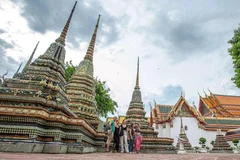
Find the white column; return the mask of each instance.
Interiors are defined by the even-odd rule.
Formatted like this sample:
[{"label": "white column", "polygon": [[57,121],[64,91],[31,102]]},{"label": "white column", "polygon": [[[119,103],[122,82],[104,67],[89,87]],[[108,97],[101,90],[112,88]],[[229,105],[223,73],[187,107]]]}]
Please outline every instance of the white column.
[{"label": "white column", "polygon": [[166,123],[166,137],[172,138],[171,137],[171,132],[170,127],[170,123]]},{"label": "white column", "polygon": [[158,137],[163,137],[163,124],[157,124],[159,125],[159,128],[158,133],[159,131]]}]

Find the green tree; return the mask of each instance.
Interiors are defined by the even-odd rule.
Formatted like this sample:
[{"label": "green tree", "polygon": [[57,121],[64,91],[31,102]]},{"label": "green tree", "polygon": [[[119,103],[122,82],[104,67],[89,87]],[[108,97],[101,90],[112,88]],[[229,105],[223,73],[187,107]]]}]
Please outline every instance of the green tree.
[{"label": "green tree", "polygon": [[228,50],[231,56],[232,56],[233,64],[235,75],[232,79],[234,83],[235,83],[238,88],[240,88],[240,27],[238,27],[238,28],[234,30],[234,35],[232,39],[227,42],[230,43],[232,45],[230,49],[229,47],[229,50]]},{"label": "green tree", "polygon": [[66,62],[65,67],[65,78],[68,83],[71,77],[75,72],[76,71],[76,67],[72,64],[72,61],[68,61],[70,62]]},{"label": "green tree", "polygon": [[233,140],[232,141],[235,146],[237,146],[239,142],[238,138],[233,138]]},{"label": "green tree", "polygon": [[[97,80],[96,78],[95,83],[96,81],[95,88],[95,99],[96,99],[99,116],[104,117],[106,118],[108,113],[114,114],[116,111],[117,106],[118,108],[117,102],[113,100],[110,96],[110,88],[108,88],[105,81]],[[68,83],[70,79],[73,74],[74,74],[76,70],[76,66],[73,65],[71,61],[67,62],[66,61],[65,68],[65,78]]]},{"label": "green tree", "polygon": [[107,115],[110,111],[111,114],[114,114],[116,110],[116,107],[118,107],[117,102],[111,99],[110,94],[109,95],[110,89],[106,86],[106,82],[105,81],[101,82],[100,80],[96,80],[95,90],[96,96],[95,96],[97,104],[99,115],[103,117],[107,117]]},{"label": "green tree", "polygon": [[213,146],[215,142],[213,139],[210,144]]},{"label": "green tree", "polygon": [[206,147],[205,142],[206,144],[206,139],[202,137],[199,139],[199,144],[203,146],[201,147],[204,148]]}]

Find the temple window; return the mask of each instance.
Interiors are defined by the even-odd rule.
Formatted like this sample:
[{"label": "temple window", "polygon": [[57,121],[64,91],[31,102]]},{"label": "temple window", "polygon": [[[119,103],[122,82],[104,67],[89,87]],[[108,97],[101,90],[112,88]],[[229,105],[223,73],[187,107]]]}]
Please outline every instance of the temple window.
[{"label": "temple window", "polygon": [[187,125],[184,126],[185,131],[189,130],[188,129]]}]

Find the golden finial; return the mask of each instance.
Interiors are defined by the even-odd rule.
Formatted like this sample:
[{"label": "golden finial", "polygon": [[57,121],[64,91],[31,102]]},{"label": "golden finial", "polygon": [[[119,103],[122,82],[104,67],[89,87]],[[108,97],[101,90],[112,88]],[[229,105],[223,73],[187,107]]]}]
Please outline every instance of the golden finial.
[{"label": "golden finial", "polygon": [[200,98],[201,96],[199,92],[197,92],[199,96]]},{"label": "golden finial", "polygon": [[208,90],[210,94],[211,97],[213,95],[208,86]]},{"label": "golden finial", "polygon": [[155,109],[157,104],[155,100],[155,99],[153,99],[154,103],[154,104]]}]

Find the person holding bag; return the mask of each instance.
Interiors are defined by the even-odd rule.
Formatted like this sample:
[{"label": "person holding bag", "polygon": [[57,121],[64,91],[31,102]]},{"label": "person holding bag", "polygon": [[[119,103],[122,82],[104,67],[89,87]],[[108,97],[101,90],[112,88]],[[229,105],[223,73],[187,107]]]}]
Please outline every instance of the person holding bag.
[{"label": "person holding bag", "polygon": [[108,136],[107,143],[106,152],[110,152],[109,151],[110,144],[114,136],[115,128],[115,122],[117,121],[117,117],[115,115],[113,119],[113,120],[110,121],[108,125],[109,125]]},{"label": "person holding bag", "polygon": [[129,131],[129,134],[130,138],[129,136],[130,140],[129,149],[129,153],[133,153],[134,146],[135,136],[135,132],[134,134],[135,130],[135,124],[133,123],[132,122],[131,127]]},{"label": "person holding bag", "polygon": [[130,152],[128,150],[128,146],[127,137],[128,139],[127,134],[127,126],[125,120],[126,119],[124,119],[120,127],[120,135],[119,133],[120,137],[121,149],[121,153],[124,153],[124,149],[126,153]]}]

